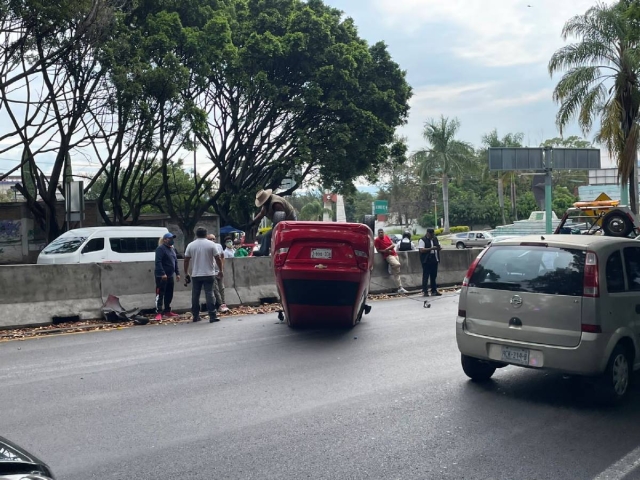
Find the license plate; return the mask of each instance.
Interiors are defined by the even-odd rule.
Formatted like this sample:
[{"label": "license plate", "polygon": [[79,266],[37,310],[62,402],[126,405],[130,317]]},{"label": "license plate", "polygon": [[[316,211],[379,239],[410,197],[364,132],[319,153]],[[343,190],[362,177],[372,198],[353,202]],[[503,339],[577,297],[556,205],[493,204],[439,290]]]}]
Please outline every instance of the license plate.
[{"label": "license plate", "polygon": [[524,365],[529,365],[529,355],[530,353],[528,349],[524,349],[504,346],[502,348],[502,360],[510,363],[514,363]]},{"label": "license plate", "polygon": [[314,259],[331,259],[332,257],[332,249],[311,249],[311,258]]}]

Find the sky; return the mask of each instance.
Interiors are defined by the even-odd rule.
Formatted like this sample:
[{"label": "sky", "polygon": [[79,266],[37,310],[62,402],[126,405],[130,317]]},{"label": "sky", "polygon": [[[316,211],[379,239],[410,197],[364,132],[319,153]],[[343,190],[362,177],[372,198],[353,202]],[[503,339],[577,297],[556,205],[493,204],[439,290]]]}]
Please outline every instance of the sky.
[{"label": "sky", "polygon": [[[410,152],[426,147],[421,135],[425,120],[441,116],[457,117],[461,124],[459,138],[478,146],[483,135],[496,128],[501,136],[510,132],[523,132],[525,145],[537,146],[546,139],[560,136],[555,124],[557,106],[552,99],[552,92],[560,76],[550,77],[547,67],[551,55],[566,43],[561,36],[562,27],[567,20],[596,4],[595,0],[324,0],[353,18],[361,36],[371,43],[384,40],[394,60],[407,72],[407,80],[414,90],[409,121],[398,133],[407,137]],[[574,122],[565,132],[565,136],[583,134]],[[593,139],[593,132],[586,138]]]},{"label": "sky", "polygon": [[[441,116],[457,117],[461,124],[459,138],[479,147],[483,135],[496,128],[499,134],[522,132],[526,146],[537,146],[546,139],[559,136],[555,123],[557,106],[552,99],[552,91],[560,76],[551,79],[547,69],[548,62],[554,51],[567,43],[560,37],[563,24],[574,15],[581,14],[595,4],[595,0],[325,0],[326,3],[343,11],[345,15],[353,18],[361,36],[371,43],[384,40],[394,60],[407,72],[407,79],[414,92],[408,124],[397,132],[407,137],[410,153],[426,146],[421,134],[425,120]],[[0,158],[0,172],[16,164],[20,152],[14,155],[7,153]],[[74,158],[75,171],[91,171],[96,169],[81,155]],[[565,135],[582,135],[574,121],[565,131]],[[603,167],[611,166],[605,151],[603,151]],[[593,138],[592,131],[586,138]]]}]

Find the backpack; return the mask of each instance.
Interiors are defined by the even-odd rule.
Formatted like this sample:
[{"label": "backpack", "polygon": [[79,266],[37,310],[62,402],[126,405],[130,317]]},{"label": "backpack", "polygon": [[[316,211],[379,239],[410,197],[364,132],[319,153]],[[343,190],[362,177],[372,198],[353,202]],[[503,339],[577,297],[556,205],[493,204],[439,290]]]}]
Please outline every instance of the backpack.
[{"label": "backpack", "polygon": [[409,251],[413,250],[413,248],[411,240],[407,238],[403,238],[400,242],[400,244],[398,250],[401,251]]}]

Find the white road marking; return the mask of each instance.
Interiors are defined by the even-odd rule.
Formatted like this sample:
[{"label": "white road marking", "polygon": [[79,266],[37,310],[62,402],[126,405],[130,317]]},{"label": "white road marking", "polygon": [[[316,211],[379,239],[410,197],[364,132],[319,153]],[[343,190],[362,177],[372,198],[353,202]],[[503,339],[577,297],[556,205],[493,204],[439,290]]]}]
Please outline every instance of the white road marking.
[{"label": "white road marking", "polygon": [[595,477],[594,480],[620,480],[640,466],[640,447],[638,447]]}]

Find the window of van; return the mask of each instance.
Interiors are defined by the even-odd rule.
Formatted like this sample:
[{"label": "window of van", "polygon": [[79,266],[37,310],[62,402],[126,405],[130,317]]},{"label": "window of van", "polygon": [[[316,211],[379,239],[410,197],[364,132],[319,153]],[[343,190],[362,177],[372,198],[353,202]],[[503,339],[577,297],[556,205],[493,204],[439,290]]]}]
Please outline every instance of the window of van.
[{"label": "window of van", "polygon": [[583,292],[584,267],[586,255],[584,251],[572,249],[539,246],[501,246],[489,249],[475,270],[469,283],[470,287],[533,293],[573,296],[581,296]]},{"label": "window of van", "polygon": [[72,236],[62,235],[48,245],[41,253],[48,254],[59,254],[72,253],[77,251],[82,244],[86,241],[87,237],[76,237]]},{"label": "window of van", "polygon": [[138,253],[145,253],[154,252],[158,246],[158,239],[151,237],[138,237],[140,238],[131,237],[129,238],[110,238],[109,240],[111,249],[113,252],[125,254]]},{"label": "window of van", "polygon": [[104,243],[104,238],[94,238],[89,241],[85,246],[82,251],[83,254],[94,252],[103,251],[104,249],[105,241]]}]

